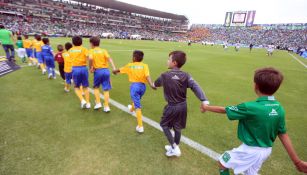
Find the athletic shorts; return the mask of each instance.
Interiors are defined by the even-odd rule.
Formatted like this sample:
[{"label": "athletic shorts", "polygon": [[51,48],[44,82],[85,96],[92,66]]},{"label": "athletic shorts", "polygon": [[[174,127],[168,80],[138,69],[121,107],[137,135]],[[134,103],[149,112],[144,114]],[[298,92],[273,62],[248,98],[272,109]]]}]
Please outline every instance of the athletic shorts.
[{"label": "athletic shorts", "polygon": [[246,175],[257,175],[257,174],[261,167],[264,161],[270,156],[272,149],[272,147],[265,148],[259,147],[255,147],[249,146],[243,143],[237,148],[235,148],[229,151],[227,151],[219,158],[219,162],[225,167],[234,170],[234,174],[244,173]]},{"label": "athletic shorts", "polygon": [[26,50],[23,48],[18,48],[17,50],[17,54],[19,58],[25,58],[26,56]]},{"label": "athletic shorts", "polygon": [[130,95],[132,100],[134,104],[135,109],[141,108],[141,99],[144,94],[146,90],[146,85],[143,83],[132,83],[130,87]]},{"label": "athletic shorts", "polygon": [[110,73],[109,69],[105,68],[100,68],[102,69],[96,69],[94,73],[94,88],[99,88],[100,85],[102,85],[102,87],[103,91],[107,91],[111,89],[110,77]]},{"label": "athletic shorts", "polygon": [[89,86],[88,77],[88,70],[86,66],[76,66],[72,67],[72,72],[73,80],[75,84],[75,87],[79,88],[81,85],[86,88],[87,87]]},{"label": "athletic shorts", "polygon": [[27,56],[29,57],[33,57],[33,50],[31,48],[27,48],[26,51]]},{"label": "athletic shorts", "polygon": [[175,104],[173,105],[169,104],[164,107],[163,115],[160,122],[160,126],[162,127],[166,127],[178,129],[183,129],[186,127],[187,111],[187,106],[186,102],[181,102],[183,103]]},{"label": "athletic shorts", "polygon": [[45,62],[47,67],[50,68],[55,68],[55,64],[54,59],[53,57],[44,57]]},{"label": "athletic shorts", "polygon": [[67,84],[71,84],[72,74],[72,72],[68,73],[65,72],[65,81]]},{"label": "athletic shorts", "polygon": [[36,52],[36,57],[38,61],[38,63],[43,64],[44,62],[42,55],[42,53],[40,52]]}]

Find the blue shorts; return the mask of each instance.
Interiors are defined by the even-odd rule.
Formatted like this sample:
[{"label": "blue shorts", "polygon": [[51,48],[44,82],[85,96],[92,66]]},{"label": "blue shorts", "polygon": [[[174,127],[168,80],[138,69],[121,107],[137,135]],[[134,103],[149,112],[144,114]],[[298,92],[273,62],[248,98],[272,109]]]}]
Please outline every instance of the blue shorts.
[{"label": "blue shorts", "polygon": [[33,50],[31,48],[27,48],[26,51],[27,56],[29,57],[33,57]]},{"label": "blue shorts", "polygon": [[72,74],[72,72],[68,73],[65,72],[65,80],[67,84],[71,84]]},{"label": "blue shorts", "polygon": [[135,109],[141,108],[141,99],[144,94],[146,90],[146,85],[143,83],[132,83],[130,87],[130,95],[135,107]]},{"label": "blue shorts", "polygon": [[105,68],[100,68],[102,69],[96,69],[94,73],[94,86],[92,87],[96,88],[100,88],[99,87],[101,84],[102,86],[103,91],[107,91],[111,89],[110,77],[110,73],[109,69]]},{"label": "blue shorts", "polygon": [[45,63],[46,61],[46,66],[49,68],[55,68],[54,58],[52,57],[44,57]]},{"label": "blue shorts", "polygon": [[42,58],[42,53],[40,52],[36,52],[36,57],[38,61],[38,63],[42,64],[43,62],[44,64],[43,56]]},{"label": "blue shorts", "polygon": [[87,87],[89,86],[88,77],[88,70],[86,66],[75,66],[73,67],[72,68],[72,74],[76,89],[77,87],[78,89],[81,85],[86,88]]}]

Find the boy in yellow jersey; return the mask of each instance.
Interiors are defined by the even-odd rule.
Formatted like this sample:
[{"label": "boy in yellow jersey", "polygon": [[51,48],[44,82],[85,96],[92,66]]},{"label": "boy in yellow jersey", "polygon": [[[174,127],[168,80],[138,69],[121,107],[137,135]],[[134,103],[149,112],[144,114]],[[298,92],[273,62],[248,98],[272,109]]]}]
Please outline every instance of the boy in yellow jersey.
[{"label": "boy in yellow jersey", "polygon": [[115,74],[119,73],[128,74],[129,80],[131,82],[130,91],[130,95],[133,102],[132,105],[128,105],[128,107],[132,113],[135,110],[137,118],[137,122],[138,124],[136,128],[136,132],[142,133],[144,132],[144,128],[142,122],[142,118],[141,105],[140,101],[146,90],[146,86],[145,83],[148,82],[150,86],[154,89],[156,89],[155,88],[150,78],[148,65],[143,63],[142,62],[144,55],[143,51],[135,50],[133,53],[133,62],[128,64],[121,68],[113,71],[114,75]]},{"label": "boy in yellow jersey", "polygon": [[32,56],[33,56],[33,51],[32,47],[33,43],[29,38],[28,40],[28,35],[24,35],[24,40],[21,42],[23,42],[23,46],[26,50],[26,53],[29,59],[29,66],[33,65],[35,63]]},{"label": "boy in yellow jersey", "polygon": [[[82,45],[82,38],[79,36],[74,36],[72,39],[73,47],[68,51],[69,55],[72,60],[72,72],[73,80],[75,84],[75,91],[81,102],[81,108],[91,109],[91,106],[89,98],[89,90],[88,88],[89,84],[88,79],[88,70],[86,66],[87,64],[88,54],[88,50],[84,47]],[[85,97],[85,100],[82,95],[82,91],[79,86],[82,86]]]},{"label": "boy in yellow jersey", "polygon": [[65,85],[64,90],[65,92],[69,92],[70,90],[72,75],[72,60],[68,52],[72,47],[72,44],[69,42],[68,41],[65,45],[65,47],[66,51],[63,53],[62,54],[64,61],[64,65],[65,81]]},{"label": "boy in yellow jersey", "polygon": [[100,42],[100,38],[98,37],[91,37],[90,40],[91,48],[89,51],[89,64],[91,72],[94,73],[94,90],[95,100],[96,104],[94,108],[96,110],[102,107],[100,100],[100,97],[99,86],[102,85],[104,97],[104,112],[110,112],[109,101],[109,90],[111,89],[110,76],[110,72],[108,68],[108,63],[109,61],[111,65],[113,70],[115,70],[116,69],[112,59],[106,50],[99,48]]},{"label": "boy in yellow jersey", "polygon": [[42,46],[44,46],[44,44],[41,39],[41,36],[40,35],[36,35],[35,38],[37,40],[33,43],[33,47],[35,51],[37,60],[38,61],[38,65],[39,65],[42,71],[42,74],[45,74],[46,72],[45,65],[42,55]]}]

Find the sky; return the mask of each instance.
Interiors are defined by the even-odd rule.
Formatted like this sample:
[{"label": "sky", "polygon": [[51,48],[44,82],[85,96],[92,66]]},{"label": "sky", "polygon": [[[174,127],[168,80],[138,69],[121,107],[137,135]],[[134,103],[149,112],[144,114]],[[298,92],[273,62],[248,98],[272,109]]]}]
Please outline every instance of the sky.
[{"label": "sky", "polygon": [[223,24],[224,22],[226,12],[231,11],[241,11],[256,10],[256,12],[254,24],[264,24],[287,23],[307,23],[307,0],[208,0],[141,0],[118,0],[123,2],[149,8],[162,11],[181,15],[185,15],[189,20],[191,24]]}]

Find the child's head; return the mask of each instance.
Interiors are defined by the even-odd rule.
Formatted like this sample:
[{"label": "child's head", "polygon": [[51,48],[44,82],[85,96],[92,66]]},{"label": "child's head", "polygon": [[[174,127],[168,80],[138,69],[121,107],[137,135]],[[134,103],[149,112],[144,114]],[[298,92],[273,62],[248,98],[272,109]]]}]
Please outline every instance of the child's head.
[{"label": "child's head", "polygon": [[91,37],[90,39],[90,43],[92,48],[97,47],[100,45],[100,38],[95,36],[96,37]]},{"label": "child's head", "polygon": [[49,39],[47,38],[43,38],[42,40],[45,45],[49,45]]},{"label": "child's head", "polygon": [[174,67],[180,68],[185,64],[186,60],[186,54],[182,51],[174,51],[170,53],[169,52],[168,67],[169,69],[176,68]]},{"label": "child's head", "polygon": [[75,36],[72,38],[72,42],[74,46],[81,46],[82,44],[82,38],[79,36]]},{"label": "child's head", "polygon": [[144,55],[143,51],[137,50],[136,49],[133,53],[133,62],[141,62],[143,59]]},{"label": "child's head", "polygon": [[66,42],[68,43],[65,43],[65,49],[68,51],[71,47],[72,49],[72,44],[70,42]]},{"label": "child's head", "polygon": [[41,36],[39,35],[35,35],[35,39],[38,41],[41,41]]},{"label": "child's head", "polygon": [[22,38],[19,34],[19,36],[17,36],[17,40],[22,40]]},{"label": "child's head", "polygon": [[281,72],[276,69],[275,69],[271,67],[267,67],[269,68],[264,68],[258,69],[256,70],[254,75],[255,91],[258,95],[261,93],[261,95],[272,95],[277,91],[281,84],[283,80],[283,76]]},{"label": "child's head", "polygon": [[27,39],[28,39],[28,35],[24,35],[24,38]]},{"label": "child's head", "polygon": [[57,47],[57,49],[60,53],[61,52],[64,50],[63,45],[59,44]]}]

